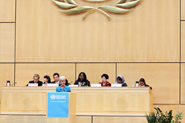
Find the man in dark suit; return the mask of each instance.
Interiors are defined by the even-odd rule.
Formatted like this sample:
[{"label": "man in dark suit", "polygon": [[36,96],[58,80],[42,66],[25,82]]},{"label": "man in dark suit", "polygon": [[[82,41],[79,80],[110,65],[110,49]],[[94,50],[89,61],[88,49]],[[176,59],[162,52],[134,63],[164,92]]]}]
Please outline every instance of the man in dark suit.
[{"label": "man in dark suit", "polygon": [[[39,81],[40,77],[38,74],[34,74],[33,79],[32,81],[29,81],[29,83],[38,83],[38,86],[42,86],[43,83],[41,82],[43,81]],[[25,85],[28,86],[28,85],[29,84]]]},{"label": "man in dark suit", "polygon": [[54,73],[53,76],[54,81],[50,82],[53,83],[55,83],[59,85],[60,84],[59,81],[59,74],[58,73]]},{"label": "man in dark suit", "polygon": [[[59,74],[58,73],[54,73],[53,76],[54,81],[50,82],[53,83],[59,84],[58,85],[58,86],[62,85],[59,83]],[[67,82],[69,81],[66,79],[66,81],[65,85],[67,85],[67,86],[71,84]]]}]

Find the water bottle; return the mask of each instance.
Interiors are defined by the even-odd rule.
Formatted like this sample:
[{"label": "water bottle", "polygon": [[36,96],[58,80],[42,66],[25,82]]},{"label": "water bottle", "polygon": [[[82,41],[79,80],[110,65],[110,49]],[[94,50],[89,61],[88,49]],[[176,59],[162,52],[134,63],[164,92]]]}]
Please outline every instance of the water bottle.
[{"label": "water bottle", "polygon": [[140,86],[139,85],[139,82],[137,80],[136,82],[136,87]]},{"label": "water bottle", "polygon": [[10,81],[8,79],[7,84],[7,86],[10,86]]}]

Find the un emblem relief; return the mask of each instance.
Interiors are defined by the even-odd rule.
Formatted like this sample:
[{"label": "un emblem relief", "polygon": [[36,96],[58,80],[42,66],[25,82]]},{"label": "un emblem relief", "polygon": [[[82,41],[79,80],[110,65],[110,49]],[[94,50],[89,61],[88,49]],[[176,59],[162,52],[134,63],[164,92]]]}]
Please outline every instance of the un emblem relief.
[{"label": "un emblem relief", "polygon": [[55,95],[53,93],[51,96],[50,94],[50,99],[55,99]]},{"label": "un emblem relief", "polygon": [[[84,19],[90,14],[94,11],[98,11],[102,13],[110,20],[110,15],[107,13],[122,14],[126,13],[130,11],[135,7],[138,5],[141,0],[118,0],[116,4],[115,2],[115,6],[106,5],[98,7],[86,6],[78,6],[78,4],[73,0],[65,0],[67,1],[61,0],[54,0],[52,1],[62,9],[64,9],[65,10],[60,10],[61,13],[62,11],[62,13],[71,15],[74,14],[85,13],[82,17],[82,19]],[[99,2],[105,2],[108,0],[85,0],[88,2],[98,3]]]}]

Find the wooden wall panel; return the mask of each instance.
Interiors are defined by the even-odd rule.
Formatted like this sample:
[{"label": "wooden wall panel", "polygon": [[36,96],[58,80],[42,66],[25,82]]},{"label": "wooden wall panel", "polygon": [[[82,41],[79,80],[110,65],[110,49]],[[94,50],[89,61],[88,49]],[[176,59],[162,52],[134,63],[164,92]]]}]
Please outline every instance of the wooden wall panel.
[{"label": "wooden wall panel", "polygon": [[14,45],[15,39],[14,41],[15,37],[15,24],[13,23],[0,23],[0,62],[14,62]]},{"label": "wooden wall panel", "polygon": [[[17,31],[16,60],[19,62],[59,62],[113,62],[179,62],[179,49],[180,43],[179,39],[180,25],[179,21],[180,15],[180,1],[168,0],[144,0],[129,13],[124,15],[110,14],[111,20],[109,21],[105,16],[98,12],[91,13],[83,22],[82,17],[83,14],[68,16],[64,15],[59,12],[60,8],[55,5],[51,0],[17,0]],[[116,0],[109,1],[105,3],[89,3],[79,0],[74,0],[81,6],[87,5],[91,6],[114,5],[118,1]]]},{"label": "wooden wall panel", "polygon": [[147,84],[149,84],[153,89],[153,98],[154,104],[179,104],[179,72],[180,72],[178,63],[136,63],[138,64],[130,63],[119,63],[117,66],[117,74],[120,75],[120,74],[124,76],[126,81],[128,84],[130,86],[140,79],[141,78],[145,78]]},{"label": "wooden wall panel", "polygon": [[[158,107],[164,112],[172,110],[172,115],[174,115],[178,112],[176,111],[183,111],[183,110],[178,108],[181,108],[179,106],[181,105],[156,105],[152,106],[157,108]],[[155,111],[155,110],[154,109],[154,111]]]},{"label": "wooden wall panel", "polygon": [[29,123],[27,122],[32,123],[46,123],[46,116],[42,116],[30,115],[32,116],[28,115],[0,115],[0,122],[3,123],[27,123],[25,122]]},{"label": "wooden wall panel", "polygon": [[181,21],[181,61],[184,62],[185,62],[185,22],[183,21]]},{"label": "wooden wall panel", "polygon": [[[178,111],[182,112],[182,110],[184,114],[185,109],[185,105],[179,105],[179,109],[178,110],[174,110],[173,109],[174,113],[178,113],[176,112]],[[183,116],[182,123],[184,123],[185,122],[185,118],[183,114]]]},{"label": "wooden wall panel", "polygon": [[106,116],[108,117],[95,116],[93,119],[93,123],[124,123],[122,122],[127,123],[147,123],[147,121],[145,117],[110,117]]},{"label": "wooden wall panel", "polygon": [[15,22],[15,0],[0,0],[0,22]]},{"label": "wooden wall panel", "polygon": [[181,20],[185,20],[185,0],[181,0]]},{"label": "wooden wall panel", "polygon": [[16,79],[15,79],[17,83],[18,86],[23,85],[23,86],[27,84],[30,80],[33,80],[33,76],[35,73],[39,74],[41,79],[39,80],[43,81],[43,79],[44,75],[48,75],[50,76],[52,81],[53,81],[53,73],[58,72],[62,77],[62,75],[66,77],[68,80],[70,82],[75,80],[75,64],[16,64]]},{"label": "wooden wall panel", "polygon": [[[10,80],[11,83],[15,82],[14,81],[14,65],[12,64],[0,64],[0,88],[6,84],[7,80]],[[1,88],[0,90],[0,103],[1,101]]]},{"label": "wooden wall panel", "polygon": [[[183,110],[183,113],[185,109],[185,105],[154,105],[154,107],[159,107],[163,112],[172,110],[172,114],[174,117],[177,113],[178,112],[182,112]],[[183,120],[182,118],[181,123],[184,123],[185,122],[184,113],[183,114]]]},{"label": "wooden wall panel", "polygon": [[91,123],[91,116],[76,116],[76,122],[79,123]]},{"label": "wooden wall panel", "polygon": [[87,76],[87,78],[91,83],[95,83],[95,84],[99,82],[101,82],[101,75],[105,73],[109,75],[109,79],[108,81],[112,83],[115,82],[115,76],[116,72],[115,74],[116,67],[115,69],[116,65],[113,63],[104,64],[98,63],[100,64],[96,63],[83,63],[85,64],[78,63],[76,66],[76,79],[77,79],[80,72],[85,72]]},{"label": "wooden wall panel", "polygon": [[185,63],[182,63],[181,66],[181,104],[185,104]]}]

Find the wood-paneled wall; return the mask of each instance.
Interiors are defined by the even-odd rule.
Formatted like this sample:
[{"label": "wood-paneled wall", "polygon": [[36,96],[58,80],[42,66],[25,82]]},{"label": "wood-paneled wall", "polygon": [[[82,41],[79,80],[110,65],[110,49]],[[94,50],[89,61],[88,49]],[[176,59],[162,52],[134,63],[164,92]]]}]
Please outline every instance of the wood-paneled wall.
[{"label": "wood-paneled wall", "polygon": [[0,0],[0,22],[15,22],[15,6],[16,8],[15,4],[15,0]]},{"label": "wood-paneled wall", "polygon": [[[129,13],[124,15],[110,14],[111,18],[110,21],[101,14],[97,12],[95,12],[87,17],[83,22],[82,18],[82,14],[68,16],[64,15],[59,12],[60,9],[50,0],[31,0],[27,1],[23,0],[17,0],[16,23],[17,26],[16,31],[16,61],[19,62],[179,62],[180,47],[179,43],[180,17],[180,2],[172,0],[144,0]],[[110,5],[114,5],[118,0],[114,0],[104,3],[88,3],[81,0],[76,1],[79,5],[89,5],[93,6]]]},{"label": "wood-paneled wall", "polygon": [[[185,77],[185,20],[185,0],[144,0],[130,12],[126,14],[116,14],[110,13],[111,19],[110,21],[103,15],[96,11],[88,16],[85,20],[82,20],[82,14],[68,16],[59,12],[60,8],[55,5],[51,0],[0,0],[0,85],[3,86],[8,79],[12,82],[17,82],[17,85],[26,85],[28,81],[32,79],[33,74],[39,73],[42,81],[44,75],[51,75],[51,79],[54,72],[58,72],[68,78],[69,82],[77,80],[79,72],[83,71],[87,73],[88,78],[93,84],[101,81],[101,74],[108,73],[110,78],[109,80],[112,84],[116,80],[116,76],[120,74],[124,76],[129,87],[142,77],[145,78],[147,83],[153,87],[154,103],[156,106],[161,104],[166,106],[170,104],[180,106],[185,104],[185,93],[184,89]],[[91,6],[114,5],[116,0],[109,1],[105,3],[99,3],[95,4],[86,2],[81,0],[75,0],[81,6]]]}]

